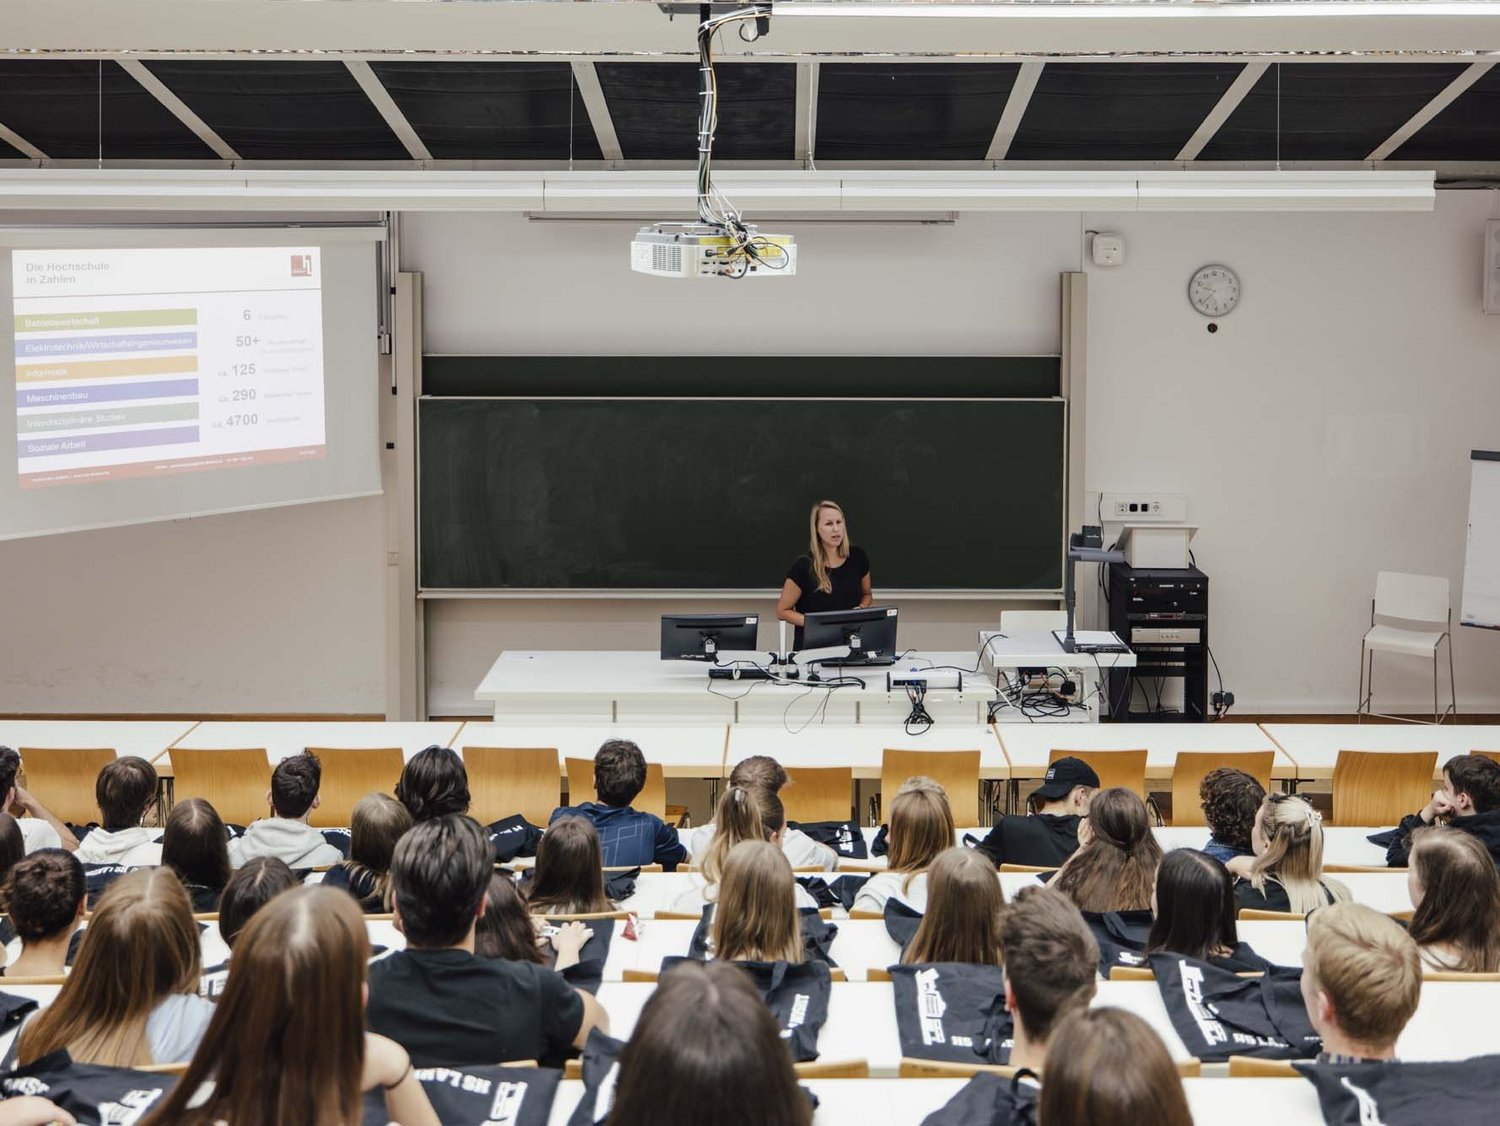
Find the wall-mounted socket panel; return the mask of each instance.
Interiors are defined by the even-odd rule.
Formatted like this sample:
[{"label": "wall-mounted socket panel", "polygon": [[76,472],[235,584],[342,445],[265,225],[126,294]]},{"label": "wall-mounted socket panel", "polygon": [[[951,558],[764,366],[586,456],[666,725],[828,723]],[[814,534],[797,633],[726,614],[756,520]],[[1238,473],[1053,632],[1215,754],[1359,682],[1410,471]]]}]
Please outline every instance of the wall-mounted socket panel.
[{"label": "wall-mounted socket panel", "polygon": [[1184,523],[1187,519],[1187,497],[1183,494],[1169,494],[1146,491],[1103,493],[1099,510],[1105,523]]}]

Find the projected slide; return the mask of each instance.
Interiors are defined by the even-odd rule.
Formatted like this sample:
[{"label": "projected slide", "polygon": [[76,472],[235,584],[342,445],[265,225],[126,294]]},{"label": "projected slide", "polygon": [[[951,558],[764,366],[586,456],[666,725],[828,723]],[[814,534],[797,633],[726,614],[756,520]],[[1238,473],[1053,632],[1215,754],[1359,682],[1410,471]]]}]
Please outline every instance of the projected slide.
[{"label": "projected slide", "polygon": [[14,251],[12,258],[18,473],[23,488],[320,458],[325,455],[324,380],[320,250],[306,247],[205,248]]}]

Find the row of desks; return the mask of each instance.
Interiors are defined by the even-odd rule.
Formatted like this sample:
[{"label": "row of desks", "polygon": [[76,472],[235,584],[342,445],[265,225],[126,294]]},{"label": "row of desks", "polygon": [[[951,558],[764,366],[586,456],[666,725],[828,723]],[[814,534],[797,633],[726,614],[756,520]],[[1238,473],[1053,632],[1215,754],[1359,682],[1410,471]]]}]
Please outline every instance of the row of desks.
[{"label": "row of desks", "polygon": [[606,737],[633,738],[668,777],[719,778],[738,760],[753,754],[769,754],[788,767],[850,766],[859,779],[879,779],[883,749],[980,750],[983,779],[1039,778],[1053,749],[1092,750],[1146,749],[1148,777],[1168,778],[1179,751],[1231,752],[1274,751],[1273,778],[1291,781],[1327,781],[1341,750],[1438,752],[1438,763],[1473,750],[1500,750],[1500,726],[1470,725],[1441,726],[1248,723],[1051,725],[954,723],[937,725],[922,735],[907,735],[899,726],[828,724],[791,732],[775,727],[722,724],[660,724],[436,722],[293,722],[0,720],[0,745],[23,747],[108,747],[153,761],[164,775],[170,773],[170,750],[265,747],[273,763],[308,746],[401,747],[408,757],[427,746],[557,746],[562,757],[591,757]]}]

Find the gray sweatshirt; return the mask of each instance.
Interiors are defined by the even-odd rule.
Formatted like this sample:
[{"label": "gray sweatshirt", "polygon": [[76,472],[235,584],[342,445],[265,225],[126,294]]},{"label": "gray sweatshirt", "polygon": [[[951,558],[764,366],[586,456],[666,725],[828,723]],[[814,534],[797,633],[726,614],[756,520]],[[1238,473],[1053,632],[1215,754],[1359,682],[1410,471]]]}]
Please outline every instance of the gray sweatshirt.
[{"label": "gray sweatshirt", "polygon": [[336,864],[343,858],[339,850],[328,843],[320,832],[300,820],[281,818],[265,818],[250,825],[242,837],[229,843],[230,861],[236,868],[257,857],[277,857],[294,869]]}]

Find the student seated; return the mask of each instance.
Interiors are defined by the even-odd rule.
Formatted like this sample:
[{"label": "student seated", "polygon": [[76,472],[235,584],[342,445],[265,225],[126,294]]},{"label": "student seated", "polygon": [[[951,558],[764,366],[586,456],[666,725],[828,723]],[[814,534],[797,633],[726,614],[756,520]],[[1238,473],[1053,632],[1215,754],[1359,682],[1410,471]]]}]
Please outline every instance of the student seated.
[{"label": "student seated", "polygon": [[1500,877],[1486,848],[1475,836],[1454,829],[1435,826],[1413,832],[1408,873],[1408,888],[1414,912],[1407,932],[1418,945],[1424,967],[1431,970],[1473,973],[1500,972]]},{"label": "student seated", "polygon": [[1308,919],[1301,988],[1309,1019],[1324,1043],[1319,1062],[1385,1061],[1394,1058],[1397,1039],[1417,1008],[1422,984],[1421,959],[1415,941],[1393,919],[1360,904],[1341,903],[1315,911]]},{"label": "student seated", "polygon": [[679,841],[677,831],[652,814],[634,810],[630,805],[644,788],[646,777],[646,761],[639,747],[631,741],[610,739],[601,746],[595,757],[594,783],[597,801],[556,809],[548,822],[554,823],[564,816],[582,816],[593,824],[599,837],[605,867],[630,867],[660,863],[666,871],[672,871],[687,858],[687,851]]},{"label": "student seated", "polygon": [[1300,913],[1311,912],[1327,904],[1352,898],[1345,884],[1322,875],[1323,835],[1321,817],[1304,798],[1273,792],[1263,801],[1252,829],[1253,857],[1236,857],[1225,865],[1234,877],[1237,907]]},{"label": "student seated", "polygon": [[998,867],[1003,864],[1049,867],[1060,865],[1079,847],[1079,826],[1100,783],[1097,773],[1083,760],[1065,756],[1048,766],[1042,785],[1032,792],[1028,799],[1029,814],[1003,816],[977,847]]},{"label": "student seated", "polygon": [[722,961],[738,961],[802,963],[805,959],[800,917],[793,893],[794,883],[790,866],[780,848],[765,841],[745,841],[732,848],[726,860],[717,903],[713,912],[710,945],[713,957]]},{"label": "student seated", "polygon": [[715,1126],[811,1126],[813,1105],[800,1087],[774,1018],[743,970],[717,963],[682,963],[667,973],[646,1003],[620,1058],[618,1078],[608,1119],[610,1126],[657,1126],[668,1123],[711,1123]]},{"label": "student seated", "polygon": [[1440,821],[1477,838],[1484,846],[1496,864],[1500,867],[1500,764],[1483,755],[1469,754],[1454,757],[1444,764],[1442,786],[1423,809],[1402,819],[1395,838],[1387,848],[1387,864],[1391,867],[1409,866],[1412,832]]},{"label": "student seated", "polygon": [[229,965],[238,937],[253,915],[274,897],[300,885],[297,877],[283,861],[273,857],[261,857],[250,860],[234,871],[221,897],[218,922],[220,937],[231,952],[231,958],[219,964],[205,968],[200,981],[199,994],[213,1001],[222,994],[226,985]]},{"label": "student seated", "polygon": [[1252,856],[1251,829],[1265,795],[1264,789],[1252,775],[1234,768],[1222,767],[1209,772],[1201,781],[1199,789],[1201,807],[1211,837],[1201,851],[1222,864],[1237,856]]},{"label": "student seated", "polygon": [[[476,926],[475,953],[481,957],[545,964],[538,929],[544,922],[531,914],[514,881],[508,874],[497,872],[491,877],[487,892],[485,909]],[[579,963],[583,948],[593,936],[592,926],[579,921],[570,921],[554,926],[546,926],[547,942],[555,953],[554,970],[560,972]],[[612,921],[604,920],[598,925],[610,926]]]},{"label": "student seated", "polygon": [[9,871],[0,887],[0,908],[9,919],[22,943],[22,951],[15,961],[0,970],[0,974],[8,978],[54,976],[65,973],[70,942],[82,919],[86,908],[86,890],[84,872],[76,857],[63,849],[41,849],[20,861]]},{"label": "student seated", "polygon": [[17,819],[8,813],[0,812],[0,881],[27,853],[24,838]]},{"label": "student seated", "polygon": [[872,876],[857,893],[851,909],[879,913],[884,911],[887,901],[894,897],[920,913],[926,911],[927,869],[940,853],[954,845],[956,832],[947,796],[940,784],[925,776],[906,780],[889,805],[887,869]]},{"label": "student seated", "polygon": [[221,894],[232,872],[229,856],[227,829],[213,806],[203,799],[191,798],[175,804],[168,817],[162,838],[162,864],[174,870],[188,892],[195,912],[205,913],[218,911]]},{"label": "student seated", "polygon": [[1120,1008],[1101,1007],[1074,1011],[1060,1022],[1053,1036],[1038,1104],[1037,1121],[1048,1126],[1194,1126],[1182,1083],[1163,1041],[1141,1017]]},{"label": "student seated", "polygon": [[144,759],[134,756],[123,756],[102,768],[96,780],[96,800],[100,813],[100,826],[91,830],[78,845],[76,855],[83,864],[112,864],[127,867],[158,865],[161,859],[161,847],[157,833],[143,826],[147,813],[156,805],[158,780],[155,769]]},{"label": "student seated", "polygon": [[[727,785],[772,792],[778,796],[789,781],[786,771],[773,757],[758,754],[742,760],[734,766]],[[793,869],[818,867],[832,872],[837,866],[838,854],[832,849],[820,843],[801,830],[788,826],[782,836],[781,845]],[[692,857],[702,858],[717,830],[716,822],[710,822],[692,831],[688,844]]]},{"label": "student seated", "polygon": [[326,886],[343,888],[359,900],[363,910],[368,913],[388,913],[392,910],[390,866],[398,840],[413,826],[412,816],[405,805],[385,793],[374,793],[362,797],[352,809],[350,835],[350,856],[331,867],[321,882]]},{"label": "student seated", "polygon": [[192,1056],[213,1014],[213,1005],[197,995],[200,977],[200,941],[187,893],[174,873],[167,869],[131,872],[110,884],[91,915],[73,969],[51,1005],[28,1020],[17,1041],[17,1059],[22,1065],[62,1048],[77,1062],[123,1067],[184,1062]]},{"label": "student seated", "polygon": [[314,754],[304,753],[286,757],[274,768],[267,797],[273,816],[258,820],[249,826],[242,837],[229,844],[231,862],[237,867],[256,857],[275,856],[293,869],[305,869],[336,864],[343,859],[341,852],[308,824],[309,812],[320,804],[318,794],[321,782],[321,763]]},{"label": "student seated", "polygon": [[905,963],[958,963],[1003,965],[999,931],[1006,903],[993,866],[987,857],[968,847],[952,847],[940,853],[929,867],[926,910],[912,940],[900,959]]},{"label": "student seated", "polygon": [[[721,795],[715,819],[716,831],[704,853],[696,857],[700,871],[691,875],[691,884],[672,902],[671,911],[694,914],[716,899],[725,861],[730,850],[744,840],[767,841],[781,849],[786,825],[784,809],[775,792],[732,785]],[[793,883],[794,893],[798,907],[817,908],[816,900],[802,887]]]},{"label": "student seated", "polygon": [[1221,862],[1202,852],[1184,848],[1168,852],[1159,864],[1152,901],[1154,918],[1144,950],[1146,954],[1164,952],[1201,960],[1234,972],[1257,972],[1266,970],[1270,964],[1254,952],[1248,944],[1238,941],[1234,881]]},{"label": "student seated", "polygon": [[415,754],[406,762],[394,791],[396,799],[407,808],[414,823],[452,814],[467,814],[471,801],[466,769],[460,756],[451,748],[433,745]]},{"label": "student seated", "polygon": [[279,896],[256,915],[241,937],[225,992],[189,1068],[165,1100],[144,1121],[143,1126],[249,1126],[260,1123],[353,1124],[363,1120],[362,1092],[383,1090],[386,1117],[407,1126],[440,1126],[406,1051],[385,1037],[363,1031],[363,1010],[369,948],[363,918],[356,904],[342,891],[307,886]]},{"label": "student seated", "polygon": [[475,927],[484,909],[493,869],[493,852],[485,830],[466,816],[449,815],[418,823],[398,844],[392,867],[396,926],[406,936],[408,947],[376,962],[370,968],[368,1023],[371,1030],[393,1038],[410,1052],[414,1067],[483,1065],[512,1060],[536,1060],[544,1067],[560,1067],[571,1048],[581,1048],[594,1026],[607,1032],[607,1016],[592,996],[574,990],[559,974],[532,963],[478,957],[475,952]]},{"label": "student seated", "polygon": [[29,853],[38,849],[61,847],[71,851],[78,847],[78,841],[66,824],[56,817],[26,790],[16,784],[16,778],[22,763],[20,754],[11,747],[0,747],[0,810],[8,811],[19,804],[29,816],[18,820],[24,843],[24,851]]},{"label": "student seated", "polygon": [[1050,886],[1069,896],[1081,911],[1100,913],[1149,910],[1156,871],[1163,854],[1152,833],[1145,804],[1135,792],[1121,787],[1098,791],[1090,802],[1088,817],[1080,828],[1080,847],[1053,877]]},{"label": "student seated", "polygon": [[587,914],[611,911],[614,907],[607,896],[603,876],[601,847],[592,823],[583,817],[563,817],[554,821],[540,841],[535,862],[525,889],[525,900],[531,914]]}]

